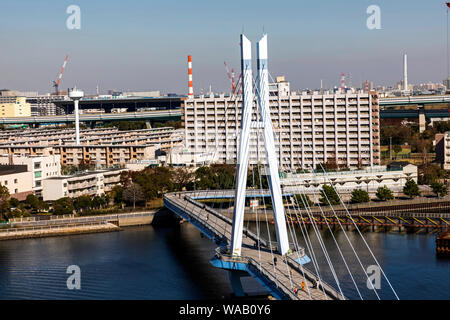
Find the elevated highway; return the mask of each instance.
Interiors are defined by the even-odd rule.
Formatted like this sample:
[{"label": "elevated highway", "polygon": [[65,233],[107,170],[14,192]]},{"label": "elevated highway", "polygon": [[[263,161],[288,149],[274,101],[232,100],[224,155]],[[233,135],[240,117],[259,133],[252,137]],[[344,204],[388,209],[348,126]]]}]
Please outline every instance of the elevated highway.
[{"label": "elevated highway", "polygon": [[[160,121],[181,120],[181,109],[171,109],[169,110],[147,111],[139,112],[113,113],[92,113],[80,114],[80,122],[96,122],[98,121],[107,122],[123,120],[143,120]],[[74,114],[67,114],[69,115],[51,116],[21,117],[5,118],[0,118],[0,124],[4,125],[21,124],[37,125],[46,124],[53,124],[72,123],[76,120]]]}]

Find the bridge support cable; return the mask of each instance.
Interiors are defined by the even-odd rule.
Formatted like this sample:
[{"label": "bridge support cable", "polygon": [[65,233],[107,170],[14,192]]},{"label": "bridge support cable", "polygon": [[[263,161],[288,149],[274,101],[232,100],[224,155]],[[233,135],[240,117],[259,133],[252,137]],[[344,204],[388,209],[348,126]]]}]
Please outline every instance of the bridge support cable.
[{"label": "bridge support cable", "polygon": [[[328,229],[332,236],[334,242],[343,261],[347,271],[350,276],[353,283],[357,292],[360,297],[361,300],[364,300],[362,296],[351,271],[348,265],[344,255],[340,247],[328,222],[328,219],[326,218],[321,206],[319,204],[319,208],[321,212],[321,214],[325,221]],[[303,206],[312,213],[312,211],[310,205],[301,197],[302,203],[303,201]],[[327,201],[332,209],[333,210],[334,210],[328,198],[327,197]],[[317,199],[317,195],[315,191],[313,193],[315,199]],[[302,194],[306,194],[304,188],[302,188],[303,192]],[[356,251],[354,251],[355,257],[356,255],[359,260],[359,258],[356,253]],[[296,186],[300,191],[296,182],[295,182]],[[364,268],[363,271],[366,275]],[[342,228],[344,232],[346,231]]]},{"label": "bridge support cable", "polygon": [[[342,251],[327,220],[322,209],[320,205],[319,206],[321,213],[321,214],[325,221],[328,229],[332,236],[334,242],[337,248],[341,258],[344,263],[345,266],[347,271],[350,276],[353,283],[357,292],[360,297],[361,300],[364,300],[356,283],[352,273],[349,267]],[[306,193],[302,187],[302,193],[300,193],[300,198],[305,209],[305,210],[309,210],[312,215],[312,211],[310,206],[308,202],[302,196],[307,194]],[[300,210],[300,208],[297,202],[299,200],[297,200],[294,195],[294,206],[296,202],[297,204],[298,210]],[[299,189],[300,192],[300,189],[295,180],[295,185],[298,191]],[[316,196],[316,192],[313,193],[315,199],[317,198]]]},{"label": "bridge support cable", "polygon": [[[344,227],[342,226],[341,221],[337,215],[332,204],[331,203],[325,192],[324,196],[337,220],[339,225],[343,232],[345,237],[351,248],[356,258],[360,265],[363,272],[369,281],[367,282],[371,283],[372,288],[379,301],[381,299],[380,298],[378,294],[373,285],[372,281],[370,281],[369,277],[367,274],[366,270],[365,270],[360,258],[356,251],[347,234]],[[311,165],[306,167],[310,168],[315,178],[318,182],[318,178],[315,172],[314,167],[313,169]],[[323,213],[322,209],[320,209],[322,212]],[[356,290],[359,292],[359,289]],[[298,187],[297,183],[296,186]]]},{"label": "bridge support cable", "polygon": [[[358,227],[352,216],[348,210],[345,204],[333,183],[329,178],[328,174],[324,168],[323,167],[321,163],[319,163],[326,177],[333,189],[336,193],[338,195],[339,199],[347,213],[348,216],[352,222],[363,241],[369,252],[377,265],[380,269],[380,270],[388,284],[395,296],[398,301],[400,299],[399,298],[391,283],[387,277],[383,269],[375,256],[372,251],[365,239]],[[368,282],[372,283],[372,280]]]},{"label": "bridge support cable", "polygon": [[[387,277],[378,261],[367,243],[358,227],[350,213],[342,198],[336,188],[334,184],[329,177],[328,174],[320,162],[318,162],[327,180],[330,184],[333,189],[336,193],[338,197],[340,202],[344,208],[348,216],[352,222],[358,232],[364,243],[369,252],[385,278],[394,294],[397,300],[399,300],[399,298]],[[346,234],[344,229],[341,224],[338,217],[337,217],[336,213],[333,208],[332,210],[346,236],[347,239],[351,245],[351,243]],[[312,171],[317,180],[317,176],[314,169]],[[378,294],[374,288],[374,291],[378,297]],[[368,276],[365,270],[364,273]],[[311,144],[308,145],[312,148]],[[301,126],[298,124],[299,128]],[[368,281],[371,283],[373,281]],[[372,286],[373,288],[373,283]]]},{"label": "bridge support cable", "polygon": [[[294,225],[291,218],[292,223],[288,224],[288,228],[291,234],[291,239],[293,240],[294,246],[294,251],[296,254],[299,261],[299,263],[302,274],[304,281],[304,283],[307,283],[307,281],[303,267],[303,263],[300,263],[300,259],[302,258],[300,255],[300,247],[299,245],[297,236],[295,232]],[[311,292],[310,291],[309,286],[306,286],[307,290],[307,292],[311,300],[312,300]],[[291,210],[289,205],[288,207],[288,213],[290,217],[291,215]],[[286,194],[284,198],[287,198]],[[287,265],[287,260],[286,263]]]},{"label": "bridge support cable", "polygon": [[[257,235],[258,259],[260,269],[262,268],[261,261],[261,249],[260,236],[261,238],[260,229],[258,216],[258,212],[259,208],[257,207],[255,211],[256,211],[256,227]],[[255,186],[255,179],[254,170],[254,166],[252,166],[252,185]],[[256,194],[254,197],[254,201],[256,201]]]},{"label": "bridge support cable", "polygon": [[[266,169],[268,181],[272,201],[273,221],[274,219],[279,252],[284,259],[287,273],[291,290],[294,290],[291,273],[288,265],[286,256],[289,252],[289,243],[286,224],[285,210],[283,205],[281,188],[279,180],[278,163],[276,159],[273,128],[270,116],[268,84],[267,57],[267,37],[265,36],[257,43],[258,61],[258,72],[255,90],[258,98],[259,112],[257,114],[261,118],[256,117],[257,123],[262,124],[263,128],[262,138],[266,152]],[[258,154],[257,158],[259,158],[259,141],[261,124],[257,128],[257,150]],[[257,170],[260,177],[260,187],[263,189],[261,174],[261,170]],[[274,269],[276,269],[275,262]]]},{"label": "bridge support cable", "polygon": [[[319,242],[319,244],[323,252],[327,262],[341,294],[344,298],[344,296],[340,287],[340,284],[336,273],[332,262],[329,256],[328,252],[318,229],[312,216],[312,215],[309,214],[307,210],[306,211],[307,213],[314,231]],[[316,261],[317,270],[318,272],[318,263],[312,245],[311,241],[310,243],[311,247],[309,248],[311,249],[312,257],[310,258],[314,257]],[[271,127],[272,132],[273,130],[273,125],[271,120],[269,124]],[[300,209],[299,211],[303,221],[303,214],[302,216]],[[305,233],[308,235],[309,238],[308,232]],[[320,276],[319,279],[320,281]]]},{"label": "bridge support cable", "polygon": [[[388,282],[392,290],[397,298],[398,300],[398,297],[391,285],[385,274],[370,248],[361,233],[358,227],[351,216],[345,204],[340,195],[337,191],[334,185],[330,179],[329,179],[328,175],[320,162],[318,162],[320,165],[323,171],[334,190],[337,194],[339,198],[339,199],[353,223],[353,224],[357,230],[364,242],[370,253],[386,279]],[[339,219],[336,214],[333,207],[331,205],[332,209],[332,210],[338,221],[345,235],[346,235],[345,231],[340,222]],[[312,171],[317,180],[317,176],[314,169]],[[374,291],[378,298],[379,297],[375,289]],[[300,130],[301,130],[300,124],[297,124]],[[349,242],[350,245],[351,243],[347,236],[346,237]],[[368,276],[364,269],[364,275],[365,273],[368,278]],[[311,144],[308,145],[312,148]],[[327,201],[329,202],[329,200],[327,197]],[[273,78],[271,76],[272,80],[273,82]],[[354,247],[351,244],[352,248]],[[360,258],[356,255],[358,258],[359,259]],[[356,251],[354,251],[355,253],[356,254]],[[371,281],[368,282],[372,283]],[[312,223],[314,223],[313,220]],[[372,286],[373,288],[373,283]]]},{"label": "bridge support cable", "polygon": [[[371,284],[376,296],[380,301],[380,298],[368,276],[360,259],[356,251],[347,235],[347,234],[344,227],[342,226],[341,221],[338,217],[335,211],[333,206],[330,201],[326,193],[324,193],[324,196],[337,220],[340,227],[344,233],[345,236],[351,248],[361,267],[363,272],[364,273]],[[361,299],[363,300],[363,299],[360,292],[358,287],[355,282],[352,274],[349,269],[345,259],[342,253],[339,245],[338,245],[336,240],[331,229],[332,228],[329,228],[338,249],[350,275],[357,291]],[[326,217],[325,216],[321,206],[319,203],[319,208],[321,212],[322,216]],[[310,166],[308,166],[314,174],[314,170],[315,169]],[[318,181],[316,174],[314,178]],[[316,198],[316,193],[314,190],[314,195]],[[325,218],[326,222],[326,223],[328,227],[328,222]]]},{"label": "bridge support cable", "polygon": [[[306,201],[301,197],[300,197],[304,205],[305,211],[309,218],[315,234],[319,242],[319,244],[324,254],[326,260],[329,266],[334,279],[342,296],[344,297],[337,274],[336,274],[334,266],[331,260],[327,249],[320,233],[314,219],[313,214],[309,212],[308,207],[305,203]],[[301,213],[301,210],[299,210],[301,216],[303,217]]]},{"label": "bridge support cable", "polygon": [[262,187],[263,186],[262,182],[261,171],[258,162],[257,167],[258,165],[259,183],[259,184],[261,188],[261,195],[263,202],[264,213],[268,238],[269,247],[271,255],[272,262],[274,274],[275,278],[278,280],[277,270],[276,270],[273,250],[271,238],[269,225],[267,213],[266,204],[264,195],[264,191]]}]

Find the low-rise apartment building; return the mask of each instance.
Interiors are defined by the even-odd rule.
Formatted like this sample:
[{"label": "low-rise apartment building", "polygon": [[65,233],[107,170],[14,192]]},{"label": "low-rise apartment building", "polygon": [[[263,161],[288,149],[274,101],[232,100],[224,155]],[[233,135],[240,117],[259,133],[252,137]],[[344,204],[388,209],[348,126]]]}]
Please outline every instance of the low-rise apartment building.
[{"label": "low-rise apartment building", "polygon": [[33,194],[32,179],[32,172],[28,171],[27,165],[0,165],[0,184],[7,187],[11,197],[15,198],[21,201],[26,199],[29,194]]},{"label": "low-rise apartment building", "polygon": [[120,175],[123,170],[121,169],[115,169],[111,170],[102,170],[90,172],[86,172],[68,176],[63,176],[50,178],[43,180],[43,201],[54,201],[64,197],[68,197],[72,198],[84,195],[92,196],[105,194],[107,192],[111,191],[114,186],[120,184]]},{"label": "low-rise apartment building", "polygon": [[397,194],[401,193],[405,184],[408,179],[413,179],[417,184],[418,174],[418,170],[417,166],[404,162],[394,162],[387,166],[376,166],[362,170],[340,171],[323,173],[322,170],[316,170],[318,173],[285,174],[281,179],[281,184],[284,192],[303,193],[310,195],[319,195],[321,189],[324,184],[330,185],[332,183],[341,194],[350,194],[355,189],[362,189],[374,195],[379,187],[386,186]]},{"label": "low-rise apartment building", "polygon": [[4,154],[0,156],[0,165],[27,165],[27,170],[31,172],[32,186],[34,194],[38,197],[42,197],[42,191],[43,187],[42,182],[45,179],[59,176],[61,172],[60,155],[32,156],[22,156],[8,155]]}]

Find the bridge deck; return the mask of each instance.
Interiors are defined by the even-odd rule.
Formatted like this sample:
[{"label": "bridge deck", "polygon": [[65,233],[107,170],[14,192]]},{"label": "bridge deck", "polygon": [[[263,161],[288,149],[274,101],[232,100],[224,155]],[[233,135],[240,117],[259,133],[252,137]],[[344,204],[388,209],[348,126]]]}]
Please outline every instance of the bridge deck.
[{"label": "bridge deck", "polygon": [[[313,288],[313,279],[317,279],[313,273],[295,261],[299,256],[304,256],[304,251],[299,250],[299,254],[293,253],[286,257],[281,256],[274,247],[271,252],[271,245],[268,241],[261,239],[255,234],[245,228],[244,230],[241,258],[231,257],[227,252],[216,254],[217,257],[226,261],[244,263],[251,266],[257,272],[268,280],[288,297],[291,299],[308,299],[319,300],[342,299],[339,293],[321,280],[318,288]],[[164,202],[167,207],[175,213],[185,218],[212,239],[221,240],[222,249],[231,243],[232,226],[232,220],[203,204],[196,201],[191,198],[193,194],[185,193],[173,193],[164,195]],[[302,292],[302,282],[305,282],[305,290]],[[275,266],[272,257],[276,257],[277,261]],[[298,294],[293,294],[295,289]]]}]

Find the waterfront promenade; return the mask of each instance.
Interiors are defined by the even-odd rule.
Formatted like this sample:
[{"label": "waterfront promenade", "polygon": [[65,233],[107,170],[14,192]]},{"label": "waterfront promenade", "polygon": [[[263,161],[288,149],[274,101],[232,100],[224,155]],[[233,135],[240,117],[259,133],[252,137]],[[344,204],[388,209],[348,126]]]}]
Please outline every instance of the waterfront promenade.
[{"label": "waterfront promenade", "polygon": [[44,220],[15,219],[5,228],[0,229],[0,240],[6,240],[30,238],[88,233],[104,232],[119,231],[121,227],[151,224],[155,215],[155,211],[147,211],[143,212],[125,213],[115,214],[80,217],[68,216],[70,217],[51,217],[54,219]]}]

